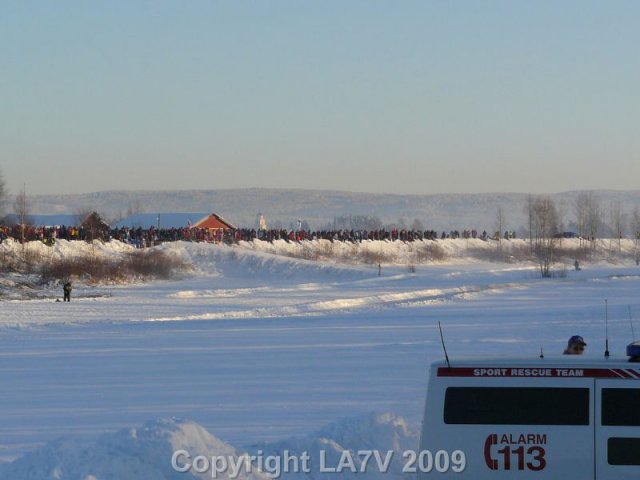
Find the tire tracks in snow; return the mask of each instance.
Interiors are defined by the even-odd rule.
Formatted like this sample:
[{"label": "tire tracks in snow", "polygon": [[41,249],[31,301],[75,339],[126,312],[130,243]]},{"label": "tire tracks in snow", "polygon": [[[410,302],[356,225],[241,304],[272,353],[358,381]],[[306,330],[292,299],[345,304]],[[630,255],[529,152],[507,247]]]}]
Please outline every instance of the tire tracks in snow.
[{"label": "tire tracks in snow", "polygon": [[293,305],[277,305],[248,309],[228,310],[202,313],[198,314],[150,318],[144,321],[170,321],[263,318],[277,318],[301,316],[321,316],[334,312],[339,312],[343,313],[365,309],[378,309],[394,307],[400,307],[404,308],[419,307],[469,299],[481,294],[500,293],[506,290],[527,288],[523,283],[506,283],[504,284],[495,284],[453,287],[449,288],[432,288],[352,297],[337,298],[319,301],[310,301]]}]

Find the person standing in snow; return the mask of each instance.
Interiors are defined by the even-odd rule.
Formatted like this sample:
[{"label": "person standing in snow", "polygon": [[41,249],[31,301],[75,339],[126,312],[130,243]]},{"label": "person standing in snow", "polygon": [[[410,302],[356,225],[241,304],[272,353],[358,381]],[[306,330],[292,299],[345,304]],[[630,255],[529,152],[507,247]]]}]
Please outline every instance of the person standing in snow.
[{"label": "person standing in snow", "polygon": [[63,296],[63,301],[70,302],[71,293],[72,289],[72,285],[70,281],[68,281],[64,283],[63,288],[64,298]]}]

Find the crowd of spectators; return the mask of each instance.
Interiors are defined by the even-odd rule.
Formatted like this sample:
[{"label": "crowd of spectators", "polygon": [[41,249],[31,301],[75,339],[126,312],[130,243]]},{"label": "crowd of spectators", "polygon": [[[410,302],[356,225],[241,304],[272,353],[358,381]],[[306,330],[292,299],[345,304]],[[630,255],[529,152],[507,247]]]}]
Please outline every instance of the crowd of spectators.
[{"label": "crowd of spectators", "polygon": [[38,240],[48,244],[54,243],[55,239],[76,240],[87,240],[87,231],[85,228],[72,226],[72,227],[63,226],[51,227],[41,227],[31,226],[14,225],[10,226],[0,226],[0,243],[6,239],[11,238],[19,242],[28,241],[33,241]]},{"label": "crowd of spectators", "polygon": [[503,234],[496,232],[491,236],[484,230],[481,234],[476,230],[454,230],[440,233],[434,230],[389,229],[367,230],[321,230],[317,231],[276,229],[265,230],[244,228],[224,230],[212,230],[187,227],[159,229],[153,227],[146,229],[125,227],[114,229],[108,227],[96,228],[84,226],[69,226],[41,227],[14,225],[0,227],[0,242],[7,238],[12,238],[20,242],[37,240],[49,245],[55,244],[56,239],[90,241],[96,239],[103,241],[114,239],[142,248],[166,242],[183,241],[221,243],[231,244],[246,241],[260,240],[270,242],[281,240],[292,242],[323,239],[333,241],[357,243],[368,240],[397,241],[409,242],[423,240],[454,239],[460,238],[485,240],[503,238],[507,239],[515,238],[515,233],[508,231]]},{"label": "crowd of spectators", "polygon": [[[461,231],[455,230],[439,233],[434,230],[384,229],[374,230],[328,230],[314,231],[300,230],[296,231],[276,230],[237,229],[234,234],[235,241],[243,240],[250,241],[257,239],[272,242],[281,239],[295,241],[325,239],[333,241],[358,242],[366,240],[380,240],[409,242],[419,240],[455,239],[459,238],[488,240],[490,238],[498,239],[502,235],[497,231],[491,237],[485,230],[481,233],[474,229]],[[504,232],[504,239],[515,238],[515,232]]]}]

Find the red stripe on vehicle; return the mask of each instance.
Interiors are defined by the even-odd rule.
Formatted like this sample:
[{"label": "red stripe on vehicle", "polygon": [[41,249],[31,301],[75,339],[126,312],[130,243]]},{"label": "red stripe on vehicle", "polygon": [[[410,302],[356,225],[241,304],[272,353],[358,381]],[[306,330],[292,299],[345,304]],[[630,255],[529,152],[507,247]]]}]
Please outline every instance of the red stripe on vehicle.
[{"label": "red stripe on vehicle", "polygon": [[512,378],[613,378],[640,379],[640,375],[637,371],[631,372],[621,369],[597,368],[580,368],[546,367],[535,366],[525,367],[518,367],[491,366],[487,367],[470,368],[468,367],[439,367],[437,370],[437,377],[458,377],[491,378],[501,377]]}]

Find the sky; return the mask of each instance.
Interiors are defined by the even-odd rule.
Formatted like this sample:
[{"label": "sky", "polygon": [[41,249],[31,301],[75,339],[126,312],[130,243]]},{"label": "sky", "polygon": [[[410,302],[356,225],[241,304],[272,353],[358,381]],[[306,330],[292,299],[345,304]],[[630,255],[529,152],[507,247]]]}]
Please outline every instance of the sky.
[{"label": "sky", "polygon": [[113,0],[108,2],[4,0],[0,4],[0,171],[11,194],[26,186],[28,194],[90,192],[117,189],[140,190],[211,189],[252,187],[320,189],[409,194],[509,192],[547,193],[583,189],[637,189],[640,176],[640,28],[640,1],[526,1],[234,0],[219,1]]}]

